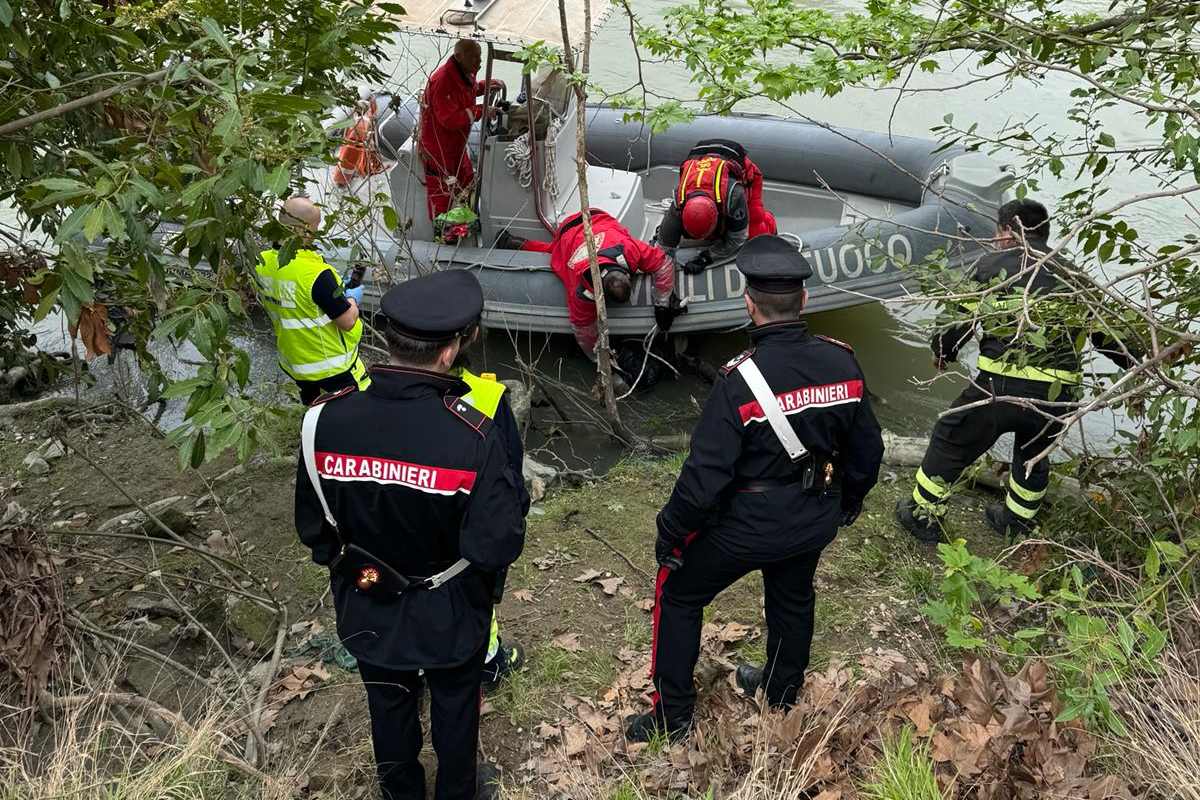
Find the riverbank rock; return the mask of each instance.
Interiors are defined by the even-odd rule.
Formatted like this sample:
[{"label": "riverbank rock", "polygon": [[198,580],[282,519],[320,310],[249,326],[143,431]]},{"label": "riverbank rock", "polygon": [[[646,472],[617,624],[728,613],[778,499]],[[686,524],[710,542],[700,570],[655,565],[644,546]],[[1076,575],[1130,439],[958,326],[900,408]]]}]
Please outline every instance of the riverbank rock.
[{"label": "riverbank rock", "polygon": [[560,476],[557,468],[538,461],[526,455],[522,464],[523,479],[532,502],[536,503],[544,497],[548,488]]},{"label": "riverbank rock", "polygon": [[[194,522],[188,515],[173,506],[187,499],[183,494],[164,498],[146,506],[147,511],[161,520],[166,526],[179,535],[184,535],[194,529]],[[125,532],[139,532],[143,534],[162,538],[167,535],[141,510],[134,509],[107,520],[99,528],[100,532],[118,531]]]},{"label": "riverbank rock", "polygon": [[50,467],[49,463],[35,452],[31,452],[24,459],[22,463],[22,467],[27,474],[36,476],[47,475],[50,471]]},{"label": "riverbank rock", "polygon": [[524,383],[511,379],[500,381],[506,387],[510,405],[519,428],[523,427],[530,412],[532,399],[531,391]]}]

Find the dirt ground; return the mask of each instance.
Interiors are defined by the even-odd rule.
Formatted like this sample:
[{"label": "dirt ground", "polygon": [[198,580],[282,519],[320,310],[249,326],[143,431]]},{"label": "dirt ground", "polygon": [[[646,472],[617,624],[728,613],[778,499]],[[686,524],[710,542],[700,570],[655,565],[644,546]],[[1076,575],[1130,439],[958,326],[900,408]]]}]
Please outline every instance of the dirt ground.
[{"label": "dirt ground", "polygon": [[[0,432],[0,506],[17,503],[49,543],[63,581],[68,612],[93,629],[120,657],[112,666],[117,685],[189,714],[216,697],[202,679],[239,698],[254,697],[264,676],[281,621],[254,600],[275,598],[287,611],[281,666],[267,695],[268,743],[275,766],[300,774],[312,797],[373,797],[368,723],[363,693],[355,672],[337,663],[330,633],[334,628],[325,570],[312,564],[293,529],[294,443],[285,432],[276,451],[259,453],[244,470],[220,460],[198,471],[179,472],[176,453],[157,431],[134,414],[21,416]],[[546,756],[565,734],[562,721],[592,707],[613,716],[637,709],[651,637],[654,516],[669,494],[682,457],[623,461],[599,481],[556,489],[530,513],[525,553],[512,569],[500,613],[503,636],[525,646],[527,666],[486,702],[481,741],[485,753],[499,763],[508,786],[538,788]],[[861,517],[828,548],[820,565],[813,670],[883,649],[937,666],[950,662],[918,609],[940,580],[935,552],[898,531],[892,520],[892,506],[909,487],[910,470],[886,470]],[[726,680],[732,662],[763,657],[761,578],[751,574],[718,598],[706,614],[706,648],[699,671],[703,709],[707,688]],[[982,554],[1002,547],[981,521],[986,496],[966,496],[954,506],[955,528]],[[142,518],[120,525],[109,520],[171,497],[180,497],[158,514],[184,541],[173,541]],[[49,474],[31,474],[21,461],[48,438],[63,442],[67,453],[49,461]],[[187,546],[201,546],[226,560],[226,575]]]}]

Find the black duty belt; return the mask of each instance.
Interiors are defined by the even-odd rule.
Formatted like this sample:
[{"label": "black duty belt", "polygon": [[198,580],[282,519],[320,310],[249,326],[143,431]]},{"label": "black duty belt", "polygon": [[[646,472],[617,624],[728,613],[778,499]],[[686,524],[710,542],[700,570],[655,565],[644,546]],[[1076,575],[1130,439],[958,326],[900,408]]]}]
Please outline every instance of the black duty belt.
[{"label": "black duty belt", "polygon": [[834,463],[826,459],[815,459],[810,456],[798,463],[799,471],[788,477],[748,479],[733,482],[734,491],[749,493],[761,493],[781,488],[796,487],[803,491],[820,494],[834,487]]}]

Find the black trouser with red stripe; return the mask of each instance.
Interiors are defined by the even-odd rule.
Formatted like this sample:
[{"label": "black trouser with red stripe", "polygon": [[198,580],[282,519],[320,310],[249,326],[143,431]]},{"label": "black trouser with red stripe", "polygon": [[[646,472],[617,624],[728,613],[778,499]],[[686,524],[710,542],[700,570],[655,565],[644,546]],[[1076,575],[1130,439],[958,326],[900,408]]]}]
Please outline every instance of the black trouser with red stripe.
[{"label": "black trouser with red stripe", "polygon": [[713,536],[703,534],[684,550],[682,567],[672,572],[662,567],[658,576],[651,669],[657,695],[656,710],[672,729],[687,726],[691,721],[696,695],[692,677],[699,653],[704,608],[722,591],[751,571],[762,570],[765,593],[764,601],[767,626],[767,660],[763,670],[767,701],[776,706],[791,706],[803,684],[814,630],[815,591],[813,581],[821,550],[814,550],[773,562],[751,561],[730,556],[718,546]]},{"label": "black trouser with red stripe", "polygon": [[473,800],[476,795],[477,749],[481,699],[481,672],[485,649],[460,666],[441,669],[425,669],[422,677],[417,671],[397,671],[359,662],[359,668],[367,693],[378,778],[384,800],[424,800],[426,793],[424,770],[418,759],[422,746],[420,708],[423,685],[428,684],[430,691],[430,723],[434,750],[438,761],[434,800]]}]

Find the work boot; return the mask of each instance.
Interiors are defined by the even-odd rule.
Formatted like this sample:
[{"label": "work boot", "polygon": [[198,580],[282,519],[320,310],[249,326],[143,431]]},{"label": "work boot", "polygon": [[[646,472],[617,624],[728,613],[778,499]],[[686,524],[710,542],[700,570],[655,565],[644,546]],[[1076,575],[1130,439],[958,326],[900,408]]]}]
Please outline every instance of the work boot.
[{"label": "work boot", "polygon": [[500,773],[494,764],[484,762],[477,765],[477,787],[475,796],[476,800],[495,800],[500,797]]},{"label": "work boot", "polygon": [[748,664],[741,664],[736,667],[735,678],[736,682],[740,689],[749,697],[753,698],[763,683],[764,677],[764,672],[763,668]]},{"label": "work boot", "polygon": [[943,533],[941,525],[933,515],[925,513],[917,514],[917,503],[911,497],[902,499],[897,503],[895,514],[897,522],[917,540],[927,544],[936,544],[943,541]]},{"label": "work boot", "polygon": [[510,250],[521,250],[526,242],[526,239],[511,234],[506,230],[502,230],[496,238],[494,245],[495,249]]},{"label": "work boot", "polygon": [[997,533],[1009,539],[1025,538],[1032,534],[1036,528],[1036,524],[1031,520],[1024,519],[1014,514],[1002,503],[995,503],[988,506],[985,510],[985,517],[990,527]]},{"label": "work boot", "polygon": [[625,735],[628,742],[649,742],[657,737],[664,736],[671,742],[676,742],[685,738],[689,730],[690,725],[674,726],[669,726],[663,716],[660,706],[656,705],[651,712],[636,715],[627,719]]},{"label": "work boot", "polygon": [[484,664],[482,686],[484,693],[496,691],[507,677],[521,668],[525,663],[524,651],[520,644],[515,642],[508,644],[501,641],[494,657]]}]

